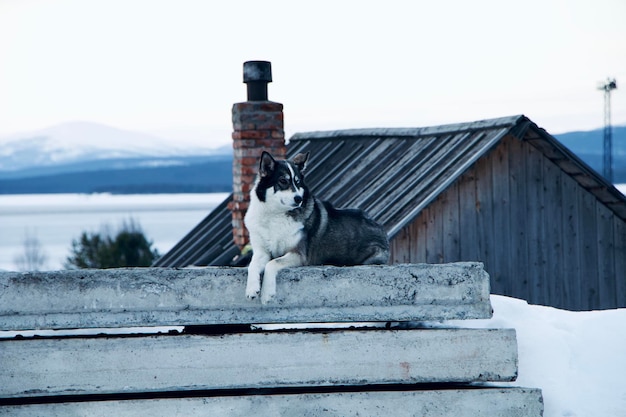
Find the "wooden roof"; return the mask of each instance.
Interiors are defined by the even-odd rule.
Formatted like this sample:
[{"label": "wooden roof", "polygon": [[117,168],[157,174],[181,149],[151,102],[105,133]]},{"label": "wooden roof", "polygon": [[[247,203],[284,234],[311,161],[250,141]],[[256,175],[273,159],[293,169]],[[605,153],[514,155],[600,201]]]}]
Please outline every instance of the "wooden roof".
[{"label": "wooden roof", "polygon": [[[384,226],[391,239],[407,225],[444,190],[454,182],[480,158],[496,147],[500,140],[507,135],[529,142],[626,222],[626,198],[601,176],[554,138],[523,115],[465,123],[419,128],[394,128],[358,129],[297,133],[289,140],[288,157],[307,151],[311,152],[306,173],[307,184],[315,195],[340,207],[357,207],[366,211]],[[178,267],[192,265],[227,265],[239,251],[232,241],[231,216],[227,206],[230,196],[212,212],[171,250],[156,262],[156,266]]]}]

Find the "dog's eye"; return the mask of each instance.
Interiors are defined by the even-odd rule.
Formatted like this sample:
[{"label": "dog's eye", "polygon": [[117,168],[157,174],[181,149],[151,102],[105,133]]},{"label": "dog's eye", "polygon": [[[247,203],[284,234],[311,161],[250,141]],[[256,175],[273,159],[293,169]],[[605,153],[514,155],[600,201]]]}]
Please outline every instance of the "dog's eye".
[{"label": "dog's eye", "polygon": [[280,187],[287,187],[289,186],[289,182],[286,178],[282,177],[280,179],[279,177],[278,183]]}]

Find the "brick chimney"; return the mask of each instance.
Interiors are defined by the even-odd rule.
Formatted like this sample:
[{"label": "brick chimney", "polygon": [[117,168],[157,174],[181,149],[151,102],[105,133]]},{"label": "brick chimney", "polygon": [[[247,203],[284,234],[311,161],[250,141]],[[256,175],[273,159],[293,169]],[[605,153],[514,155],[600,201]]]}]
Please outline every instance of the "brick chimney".
[{"label": "brick chimney", "polygon": [[267,83],[272,82],[271,63],[266,61],[248,61],[243,64],[243,82],[247,84],[247,101],[234,104],[232,110],[233,131],[232,135],[234,152],[233,167],[233,198],[229,205],[232,215],[233,236],[235,244],[241,249],[249,242],[248,232],[244,227],[243,219],[249,205],[250,195],[258,168],[260,156],[264,149],[277,158],[284,158],[286,153],[283,124],[283,104],[268,101]]}]

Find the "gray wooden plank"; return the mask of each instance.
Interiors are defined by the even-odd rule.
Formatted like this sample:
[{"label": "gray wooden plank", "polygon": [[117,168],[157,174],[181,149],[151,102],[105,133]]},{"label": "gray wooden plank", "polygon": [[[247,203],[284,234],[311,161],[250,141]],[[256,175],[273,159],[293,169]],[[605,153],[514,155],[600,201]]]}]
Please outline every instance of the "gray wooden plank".
[{"label": "gray wooden plank", "polygon": [[457,181],[449,186],[447,190],[442,195],[444,199],[442,208],[443,228],[443,262],[455,262],[461,260],[460,250],[460,228],[459,205],[459,186]]},{"label": "gray wooden plank", "polygon": [[605,309],[612,308],[617,308],[617,300],[615,288],[615,280],[616,280],[614,259],[616,255],[614,244],[614,223],[616,219],[612,211],[602,204],[596,204],[597,215],[596,215],[598,226],[597,248],[598,252],[598,291],[599,305],[597,308]]},{"label": "gray wooden plank", "polygon": [[29,405],[0,407],[0,416],[24,417],[29,416],[64,417],[69,416],[82,417],[141,416],[160,417],[183,416],[191,417],[222,416],[239,417],[262,416],[314,416],[363,417],[393,416],[398,417],[472,417],[488,415],[492,417],[539,417],[543,415],[543,399],[540,389],[520,388],[490,388],[489,389],[371,392],[247,396],[111,401]]},{"label": "gray wooden plank", "polygon": [[562,218],[564,211],[563,207],[562,184],[562,180],[563,172],[550,160],[544,159],[543,164],[544,190],[543,202],[544,206],[544,235],[546,255],[546,262],[543,269],[546,281],[543,287],[543,296],[546,303],[553,306],[559,306],[563,305],[563,291],[561,282],[564,280],[557,278],[562,274],[563,262]]},{"label": "gray wooden plank", "polygon": [[257,323],[434,320],[462,318],[488,318],[492,315],[489,299],[489,277],[480,263],[467,262],[440,265],[410,264],[387,266],[361,266],[346,268],[324,266],[286,269],[278,274],[276,300],[266,305],[245,299],[246,269],[214,267],[182,270],[158,268],[64,271],[28,273],[0,273],[0,330],[79,328]]},{"label": "gray wooden plank", "polygon": [[398,234],[395,239],[390,242],[390,261],[392,264],[405,263],[410,263],[411,261],[410,252],[411,254],[411,249],[414,244],[411,238],[410,229],[410,224],[401,230]]},{"label": "gray wooden plank", "polygon": [[313,332],[267,332],[202,336],[196,335],[4,340],[0,341],[0,398],[196,390],[344,385],[438,383],[485,381],[513,381],[517,375],[517,350],[515,329],[438,329],[434,330],[388,330]]},{"label": "gray wooden plank", "polygon": [[511,275],[506,284],[506,295],[514,295],[518,297],[529,294],[529,281],[527,235],[527,197],[526,166],[526,154],[525,147],[529,145],[517,139],[510,142],[509,165],[510,196],[511,200],[510,205],[510,229],[511,237],[509,257],[511,265]]},{"label": "gray wooden plank", "polygon": [[626,222],[622,221],[616,217],[614,225],[615,259],[614,257],[615,265],[615,289],[617,297],[617,307],[622,308],[626,307]]},{"label": "gray wooden plank", "polygon": [[626,204],[620,203],[608,203],[607,206],[608,207],[619,217],[623,219],[626,219]]},{"label": "gray wooden plank", "polygon": [[[361,193],[354,190],[368,190],[370,183],[376,180],[376,176],[383,176],[387,174],[386,170],[391,166],[396,156],[393,151],[399,144],[394,140],[382,140],[370,139],[366,140],[355,140],[350,148],[354,148],[356,144],[361,143],[365,145],[356,156],[345,158],[325,166],[319,171],[329,175],[328,167],[339,166],[346,166],[350,170],[346,170],[339,175],[334,175],[335,181],[325,181],[326,176],[320,178],[319,183],[330,186],[327,192],[323,192],[323,198],[344,206],[360,207],[355,201]],[[361,175],[366,171],[371,175]],[[337,154],[334,149],[330,154]]]},{"label": "gray wooden plank", "polygon": [[527,300],[533,304],[544,304],[548,302],[543,297],[544,293],[543,288],[547,283],[544,273],[544,268],[546,260],[546,253],[544,235],[544,210],[543,199],[544,195],[543,190],[544,185],[542,165],[543,157],[536,149],[531,146],[526,146],[526,172],[528,185],[527,190],[527,232],[528,258],[527,267],[529,283],[529,291]]},{"label": "gray wooden plank", "polygon": [[579,212],[578,195],[584,191],[575,180],[566,175],[563,175],[562,190],[563,206],[562,221],[563,243],[563,258],[562,285],[563,297],[562,295],[563,304],[557,307],[570,309],[574,309],[581,305],[581,282],[580,271],[581,246],[582,244],[579,238],[579,231],[578,222]]},{"label": "gray wooden plank", "polygon": [[[404,177],[414,177],[420,168],[420,164],[410,162],[415,161],[426,161],[430,159],[437,148],[434,144],[437,140],[436,136],[411,141],[406,148],[402,148],[404,152],[400,153],[397,161],[395,165],[390,164],[385,170],[387,175],[380,175],[368,185],[367,189],[368,193],[360,193],[359,202],[357,206],[372,213],[383,213],[386,217],[388,214],[381,209],[389,203],[378,197],[384,195],[391,189],[397,189],[403,187],[403,182],[408,179]],[[399,172],[394,168],[398,166],[406,167],[406,170]],[[415,199],[415,189],[411,194]],[[385,222],[384,217],[381,221]]]},{"label": "gray wooden plank", "polygon": [[461,259],[465,261],[476,260],[480,259],[479,246],[480,238],[478,234],[477,221],[479,206],[476,193],[476,169],[472,168],[462,176],[459,183],[459,203],[460,217],[462,220],[460,224],[461,248]]},{"label": "gray wooden plank", "polygon": [[511,278],[509,268],[510,259],[509,256],[509,247],[513,241],[510,234],[510,224],[509,220],[510,214],[510,177],[508,156],[511,151],[511,141],[517,140],[509,136],[503,139],[501,143],[490,155],[491,164],[492,196],[493,201],[492,210],[493,233],[491,237],[494,255],[492,269],[489,270],[493,287],[499,288],[499,294],[507,294],[508,284]]},{"label": "gray wooden plank", "polygon": [[428,214],[426,232],[427,230],[426,241],[427,248],[426,253],[426,262],[434,264],[438,264],[443,263],[443,230],[442,207],[442,201],[440,197],[432,203],[424,212]]},{"label": "gray wooden plank", "polygon": [[[479,259],[483,261],[488,271],[494,268],[495,264],[495,253],[496,243],[494,239],[493,220],[493,194],[492,183],[491,158],[482,158],[476,165],[476,201],[477,231],[479,238]],[[496,283],[492,281],[492,287],[495,294],[500,294],[501,290],[495,286]]]},{"label": "gray wooden plank", "polygon": [[599,308],[598,267],[597,227],[596,210],[597,201],[595,197],[583,189],[579,196],[579,227],[580,239],[582,243],[581,258],[581,299],[580,310],[587,310]]},{"label": "gray wooden plank", "polygon": [[411,224],[410,228],[412,241],[411,244],[411,249],[410,256],[411,262],[426,262],[427,244],[427,230],[429,211],[428,207],[426,207]]}]

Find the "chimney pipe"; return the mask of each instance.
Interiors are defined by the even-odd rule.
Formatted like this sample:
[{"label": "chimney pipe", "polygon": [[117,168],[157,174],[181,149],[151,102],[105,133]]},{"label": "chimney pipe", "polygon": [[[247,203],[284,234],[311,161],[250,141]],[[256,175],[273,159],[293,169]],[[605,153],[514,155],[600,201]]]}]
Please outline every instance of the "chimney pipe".
[{"label": "chimney pipe", "polygon": [[272,82],[271,63],[267,61],[248,61],[243,63],[243,82],[247,84],[247,101],[268,101],[268,83]]}]

